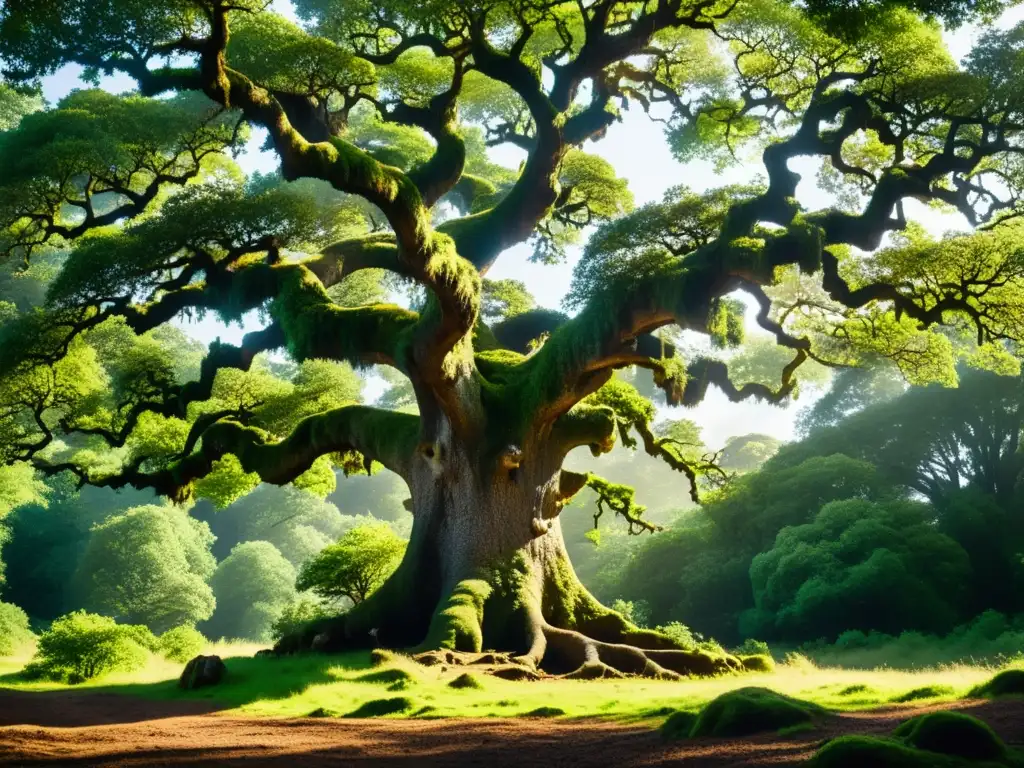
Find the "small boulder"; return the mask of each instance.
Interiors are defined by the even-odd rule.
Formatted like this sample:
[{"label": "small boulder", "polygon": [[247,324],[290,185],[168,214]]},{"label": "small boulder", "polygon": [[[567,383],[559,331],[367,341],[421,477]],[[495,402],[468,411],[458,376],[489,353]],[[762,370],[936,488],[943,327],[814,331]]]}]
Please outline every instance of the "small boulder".
[{"label": "small boulder", "polygon": [[186,665],[179,679],[179,687],[186,690],[192,690],[218,684],[223,678],[226,672],[226,667],[222,659],[218,656],[207,656],[199,655],[189,661]]}]

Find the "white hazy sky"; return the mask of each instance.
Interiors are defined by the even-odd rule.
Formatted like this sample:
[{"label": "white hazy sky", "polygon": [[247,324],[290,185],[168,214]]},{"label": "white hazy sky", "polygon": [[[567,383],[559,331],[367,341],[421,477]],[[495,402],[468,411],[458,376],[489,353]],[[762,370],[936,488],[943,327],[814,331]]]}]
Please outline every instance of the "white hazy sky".
[{"label": "white hazy sky", "polygon": [[[658,200],[669,187],[683,183],[698,191],[750,179],[764,170],[757,161],[719,173],[707,162],[678,163],[670,153],[659,123],[653,122],[636,107],[610,128],[603,140],[586,148],[610,161],[619,176],[627,179],[637,205]],[[783,407],[753,403],[732,404],[717,390],[712,388],[704,402],[695,409],[665,409],[664,417],[692,419],[702,427],[709,446],[721,446],[729,436],[758,432],[790,440],[797,412],[816,396],[809,390],[803,400]],[[488,277],[523,279],[543,307],[559,308],[580,251],[575,248],[564,265],[546,266],[529,263],[529,249],[524,245],[506,251]],[[44,96],[54,104],[75,88],[84,87],[79,78],[81,69],[70,65],[43,80]],[[217,337],[237,343],[249,327],[227,327],[210,317],[200,323],[182,323],[184,330],[207,342]],[[257,130],[239,161],[247,171],[270,171],[277,167],[276,155],[259,151],[264,134]],[[797,193],[802,203],[812,208],[821,207],[827,199],[814,185],[815,165],[798,160],[790,166],[805,177]],[[980,31],[973,26],[945,35],[951,51],[959,59],[968,53]],[[936,230],[959,228],[964,223],[955,217],[939,217],[919,206],[908,208],[908,214]],[[117,76],[105,79],[101,86],[115,93],[133,89],[135,81]],[[1004,29],[1024,20],[1024,6],[1018,6],[1005,13],[996,24]],[[493,155],[497,161],[516,167],[521,157],[515,149],[498,148]],[[290,0],[275,0],[276,11],[294,18]],[[380,393],[379,387],[370,387],[368,394]]]}]

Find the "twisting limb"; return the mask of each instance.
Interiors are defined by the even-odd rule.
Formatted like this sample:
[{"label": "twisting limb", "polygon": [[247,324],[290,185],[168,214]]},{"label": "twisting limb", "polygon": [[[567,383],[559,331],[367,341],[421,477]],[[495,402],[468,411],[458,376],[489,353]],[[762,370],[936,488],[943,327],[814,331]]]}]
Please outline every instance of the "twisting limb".
[{"label": "twisting limb", "polygon": [[237,457],[245,471],[258,474],[263,482],[281,485],[289,483],[311,467],[316,459],[326,454],[356,451],[369,460],[377,461],[401,476],[406,476],[419,437],[419,420],[416,416],[352,404],[306,418],[284,440],[269,441],[264,431],[227,419],[213,421],[202,434],[202,445],[200,449],[180,459],[167,468],[151,472],[140,470],[141,460],[108,475],[95,474],[70,462],[53,463],[39,458],[30,459],[33,466],[47,476],[67,471],[78,477],[81,483],[116,489],[128,486],[152,490],[178,500],[189,497],[194,482],[210,473],[215,462],[229,453]]}]

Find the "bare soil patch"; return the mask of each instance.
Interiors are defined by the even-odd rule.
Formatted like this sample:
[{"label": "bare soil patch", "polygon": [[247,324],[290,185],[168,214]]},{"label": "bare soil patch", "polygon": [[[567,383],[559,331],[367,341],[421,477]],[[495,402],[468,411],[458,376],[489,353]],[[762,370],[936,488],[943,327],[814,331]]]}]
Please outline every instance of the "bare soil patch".
[{"label": "bare soil patch", "polygon": [[686,765],[693,768],[735,766],[795,766],[807,759],[824,739],[847,733],[884,734],[912,715],[939,709],[956,709],[984,719],[1009,745],[1024,746],[1024,700],[970,701],[927,707],[896,707],[831,717],[815,730],[785,737],[769,734],[751,738],[666,743],[650,728],[593,720],[505,719],[367,720],[238,718],[213,713],[210,703],[151,701],[113,694],[91,693],[32,693],[0,691],[0,765],[189,766],[313,766],[478,766],[482,768],[520,768],[524,765],[572,766],[578,768]]}]

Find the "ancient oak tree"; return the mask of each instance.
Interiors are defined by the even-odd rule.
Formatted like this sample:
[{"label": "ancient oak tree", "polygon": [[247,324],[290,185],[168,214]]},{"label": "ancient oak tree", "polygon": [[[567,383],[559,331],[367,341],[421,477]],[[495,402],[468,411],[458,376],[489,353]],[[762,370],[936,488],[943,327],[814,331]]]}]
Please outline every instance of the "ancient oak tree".
[{"label": "ancient oak tree", "polygon": [[[4,463],[99,486],[152,488],[180,502],[201,494],[225,503],[262,483],[332,487],[334,471],[382,465],[406,481],[415,522],[401,565],[369,599],[280,646],[342,648],[378,642],[389,647],[504,652],[521,665],[580,675],[715,673],[738,665],[733,657],[680,651],[669,637],[637,628],[593,599],[579,582],[566,555],[558,517],[567,500],[587,486],[635,532],[651,528],[630,489],[561,466],[578,446],[601,455],[620,439],[671,465],[694,498],[723,471],[680,421],[664,432],[652,425],[653,405],[614,371],[646,368],[672,404],[694,405],[714,385],[731,399],[781,402],[793,393],[803,363],[850,366],[871,358],[891,361],[909,379],[950,381],[963,344],[987,367],[1011,367],[1024,324],[1024,259],[1016,217],[1020,190],[1024,38],[1021,31],[986,32],[963,63],[946,52],[938,25],[917,12],[960,20],[971,8],[958,3],[811,3],[808,10],[769,0],[295,0],[296,24],[262,0],[8,0],[0,11],[0,55],[11,112],[0,138],[0,253],[10,270],[52,270],[44,302],[5,305],[0,348],[0,441]],[[626,183],[592,149],[628,107],[661,121],[679,159],[758,164],[761,180],[744,186],[673,187],[663,201],[634,210]],[[535,308],[520,284],[484,278],[507,249],[528,242],[539,261],[556,261],[592,227],[566,302],[571,315]],[[216,342],[193,368],[176,363],[159,341],[174,318],[207,313],[259,321],[238,345]],[[730,376],[727,348],[744,344],[742,293],[748,296],[758,323],[786,355],[774,382]],[[30,91],[34,80],[72,63],[94,78],[115,74],[135,80],[135,94],[82,90],[42,110]],[[408,383],[407,406],[390,410],[358,404],[343,364],[385,367]],[[980,232],[932,241],[909,220],[922,203],[958,213]],[[257,135],[279,159],[279,174],[244,178],[231,156]],[[819,166],[820,207],[799,203],[796,159]],[[650,335],[662,327],[712,339],[698,354]],[[298,370],[284,383],[253,362],[285,353]],[[524,159],[516,170],[494,163],[487,148],[510,144]],[[388,288],[414,286],[405,305],[387,304]],[[846,11],[860,13],[857,27],[840,23]]]}]

